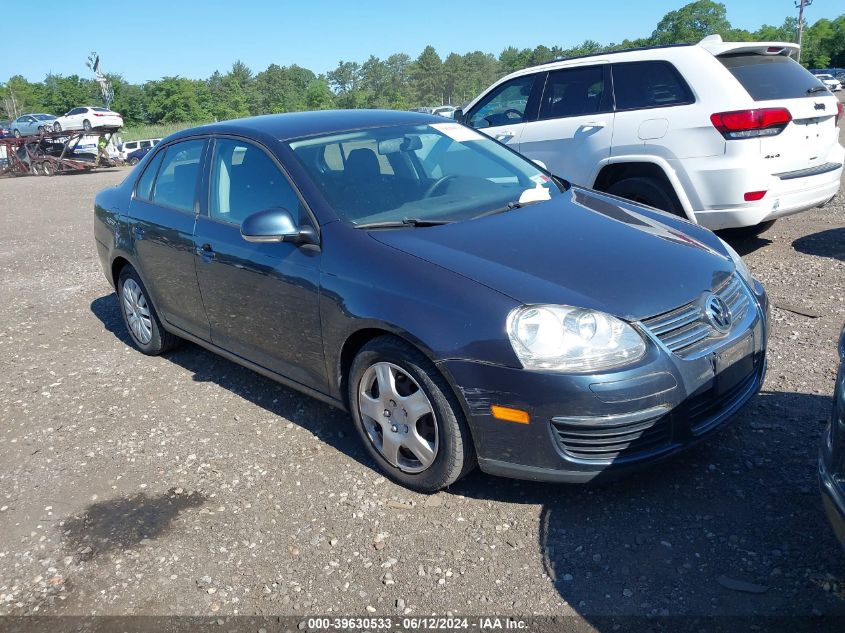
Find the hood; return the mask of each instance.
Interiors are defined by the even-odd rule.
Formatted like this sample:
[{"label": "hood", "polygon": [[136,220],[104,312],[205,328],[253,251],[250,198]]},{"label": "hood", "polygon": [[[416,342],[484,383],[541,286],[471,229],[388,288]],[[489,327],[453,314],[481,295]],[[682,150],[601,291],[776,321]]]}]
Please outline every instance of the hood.
[{"label": "hood", "polygon": [[646,318],[683,305],[723,282],[734,270],[733,263],[716,236],[702,227],[620,199],[574,186],[551,200],[476,220],[425,228],[371,231],[370,235],[380,242],[481,283],[524,304],[549,303],[591,308],[630,320]]}]

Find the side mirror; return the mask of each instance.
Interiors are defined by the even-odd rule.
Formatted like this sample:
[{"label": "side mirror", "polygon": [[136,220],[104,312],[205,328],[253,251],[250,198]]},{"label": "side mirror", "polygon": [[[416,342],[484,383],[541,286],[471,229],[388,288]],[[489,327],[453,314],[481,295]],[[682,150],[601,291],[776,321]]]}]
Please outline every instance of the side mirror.
[{"label": "side mirror", "polygon": [[249,242],[262,243],[283,242],[308,243],[317,244],[317,233],[311,226],[299,226],[294,220],[290,212],[282,208],[271,208],[252,214],[242,222],[240,231],[243,239]]},{"label": "side mirror", "polygon": [[454,120],[460,123],[464,123],[464,113],[462,108],[458,108],[453,112],[452,116]]}]

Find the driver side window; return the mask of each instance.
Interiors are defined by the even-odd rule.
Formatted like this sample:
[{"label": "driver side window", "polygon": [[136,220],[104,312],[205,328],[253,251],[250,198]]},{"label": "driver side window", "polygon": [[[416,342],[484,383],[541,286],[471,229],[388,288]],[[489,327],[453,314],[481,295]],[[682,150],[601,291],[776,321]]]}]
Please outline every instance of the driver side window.
[{"label": "driver side window", "polygon": [[532,74],[516,78],[497,87],[480,102],[468,118],[469,125],[475,128],[482,128],[521,123],[525,120],[525,113],[537,74]]}]

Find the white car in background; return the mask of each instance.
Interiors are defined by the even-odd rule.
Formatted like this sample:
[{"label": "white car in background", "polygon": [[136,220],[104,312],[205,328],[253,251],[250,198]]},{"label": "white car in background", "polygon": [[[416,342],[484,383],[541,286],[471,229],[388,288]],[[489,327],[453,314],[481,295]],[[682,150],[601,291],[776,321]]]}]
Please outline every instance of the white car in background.
[{"label": "white car in background", "polygon": [[78,107],[72,109],[64,115],[57,118],[53,125],[54,131],[81,130],[87,131],[92,129],[107,128],[119,128],[123,126],[123,120],[121,115],[108,109],[100,107]]},{"label": "white car in background", "polygon": [[724,42],[717,34],[695,44],[602,53],[543,64],[505,76],[454,117],[548,167],[551,172],[570,181],[671,212],[714,230],[745,227],[748,234],[763,231],[777,218],[825,204],[835,196],[840,187],[845,149],[839,144],[837,123],[842,115],[842,104],[810,73],[789,56],[799,50],[796,44],[776,42]]},{"label": "white car in background", "polygon": [[829,74],[818,74],[814,76],[820,81],[832,92],[836,92],[842,90],[842,85],[840,81],[836,79],[833,75]]}]

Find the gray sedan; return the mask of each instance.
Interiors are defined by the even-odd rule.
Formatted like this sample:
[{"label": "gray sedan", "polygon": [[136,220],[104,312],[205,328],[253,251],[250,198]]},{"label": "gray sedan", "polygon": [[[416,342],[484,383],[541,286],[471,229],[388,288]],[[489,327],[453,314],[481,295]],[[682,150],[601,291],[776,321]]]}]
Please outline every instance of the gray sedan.
[{"label": "gray sedan", "polygon": [[34,113],[36,114],[25,114],[17,118],[11,125],[14,136],[19,137],[23,135],[36,134],[46,130],[51,131],[53,123],[56,119],[55,115]]}]

